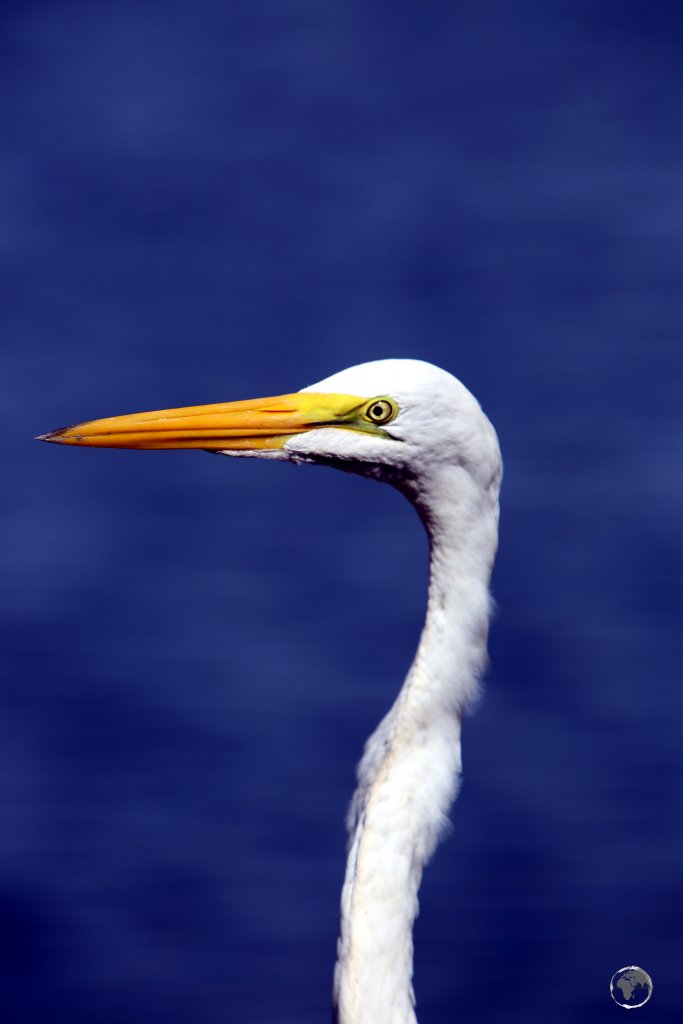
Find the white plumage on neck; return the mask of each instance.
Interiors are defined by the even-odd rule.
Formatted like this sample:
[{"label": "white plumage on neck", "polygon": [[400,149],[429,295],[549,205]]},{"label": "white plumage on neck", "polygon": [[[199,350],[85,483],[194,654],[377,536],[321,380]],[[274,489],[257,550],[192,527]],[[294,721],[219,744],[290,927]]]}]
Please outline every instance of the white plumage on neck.
[{"label": "white plumage on neck", "polygon": [[338,1024],[416,1024],[412,982],[413,964],[412,927],[418,908],[417,894],[423,869],[447,823],[446,815],[455,795],[461,763],[460,730],[462,711],[476,692],[478,680],[485,666],[489,607],[488,585],[497,543],[499,466],[485,488],[461,466],[445,465],[434,468],[429,480],[407,488],[428,530],[431,554],[428,610],[416,657],[395,703],[367,743],[358,771],[358,786],[349,814],[350,845],[342,899],[342,920],[335,977],[335,1002]]}]

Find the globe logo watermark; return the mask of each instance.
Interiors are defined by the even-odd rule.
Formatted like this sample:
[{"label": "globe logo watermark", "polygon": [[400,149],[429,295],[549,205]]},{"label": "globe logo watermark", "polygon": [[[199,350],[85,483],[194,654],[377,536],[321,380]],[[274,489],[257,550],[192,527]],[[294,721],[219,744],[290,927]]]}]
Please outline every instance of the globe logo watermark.
[{"label": "globe logo watermark", "polygon": [[620,969],[613,976],[610,982],[610,991],[613,999],[621,1006],[627,1009],[638,1008],[647,1003],[651,996],[653,988],[652,980],[648,973],[638,966],[632,965]]}]

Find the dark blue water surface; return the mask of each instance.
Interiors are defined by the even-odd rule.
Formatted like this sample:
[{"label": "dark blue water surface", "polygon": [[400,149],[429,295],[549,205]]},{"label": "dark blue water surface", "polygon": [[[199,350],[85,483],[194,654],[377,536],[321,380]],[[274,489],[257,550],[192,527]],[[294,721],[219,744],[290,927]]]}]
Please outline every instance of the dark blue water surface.
[{"label": "dark blue water surface", "polygon": [[561,1024],[612,1020],[609,980],[618,968],[637,963],[653,976],[649,1021],[673,1021],[683,974],[681,588],[683,316],[683,13],[673,4],[566,2],[179,2],[24,3],[3,5],[0,39],[0,311],[3,371],[3,677],[0,689],[0,1018],[6,1024],[316,1024],[328,1019],[345,841],[343,819],[362,742],[392,701],[414,651],[425,607],[426,543],[417,517],[399,493],[341,473],[202,455],[59,449],[30,439],[61,424],[115,413],[289,392],[354,363],[390,356],[422,357],[450,369],[476,393],[499,431],[506,463],[489,679],[479,710],[465,722],[465,782],[451,831],[426,874],[416,932],[416,984],[420,1024]]}]

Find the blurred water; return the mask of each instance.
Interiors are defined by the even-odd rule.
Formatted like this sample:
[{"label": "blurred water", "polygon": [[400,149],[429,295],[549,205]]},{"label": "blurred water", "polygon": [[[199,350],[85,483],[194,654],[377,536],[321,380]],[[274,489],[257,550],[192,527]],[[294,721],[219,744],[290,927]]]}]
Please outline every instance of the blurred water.
[{"label": "blurred water", "polygon": [[426,546],[415,514],[398,494],[346,475],[177,454],[58,450],[28,441],[37,432],[95,415],[292,391],[356,361],[416,355],[446,366],[475,392],[498,427],[506,463],[490,672],[485,701],[465,725],[465,782],[449,837],[426,874],[416,935],[416,985],[421,1022],[603,1021],[613,1012],[608,979],[622,965],[639,963],[654,979],[650,1019],[672,1021],[681,973],[681,508],[682,16],[673,6],[516,3],[258,3],[247,4],[22,3],[3,7],[1,49],[0,277],[6,468],[2,518],[4,674],[0,695],[0,993],[2,1022],[219,1024],[327,1021],[344,851],[343,818],[362,741],[387,708],[412,656],[423,616]]}]

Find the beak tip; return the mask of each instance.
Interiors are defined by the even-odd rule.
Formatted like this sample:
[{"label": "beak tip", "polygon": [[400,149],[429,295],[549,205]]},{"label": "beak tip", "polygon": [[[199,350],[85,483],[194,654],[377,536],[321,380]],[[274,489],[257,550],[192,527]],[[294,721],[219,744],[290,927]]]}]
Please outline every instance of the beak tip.
[{"label": "beak tip", "polygon": [[63,427],[46,433],[41,435],[37,435],[34,439],[46,442],[58,443],[63,444],[62,435],[72,428],[68,427]]}]

